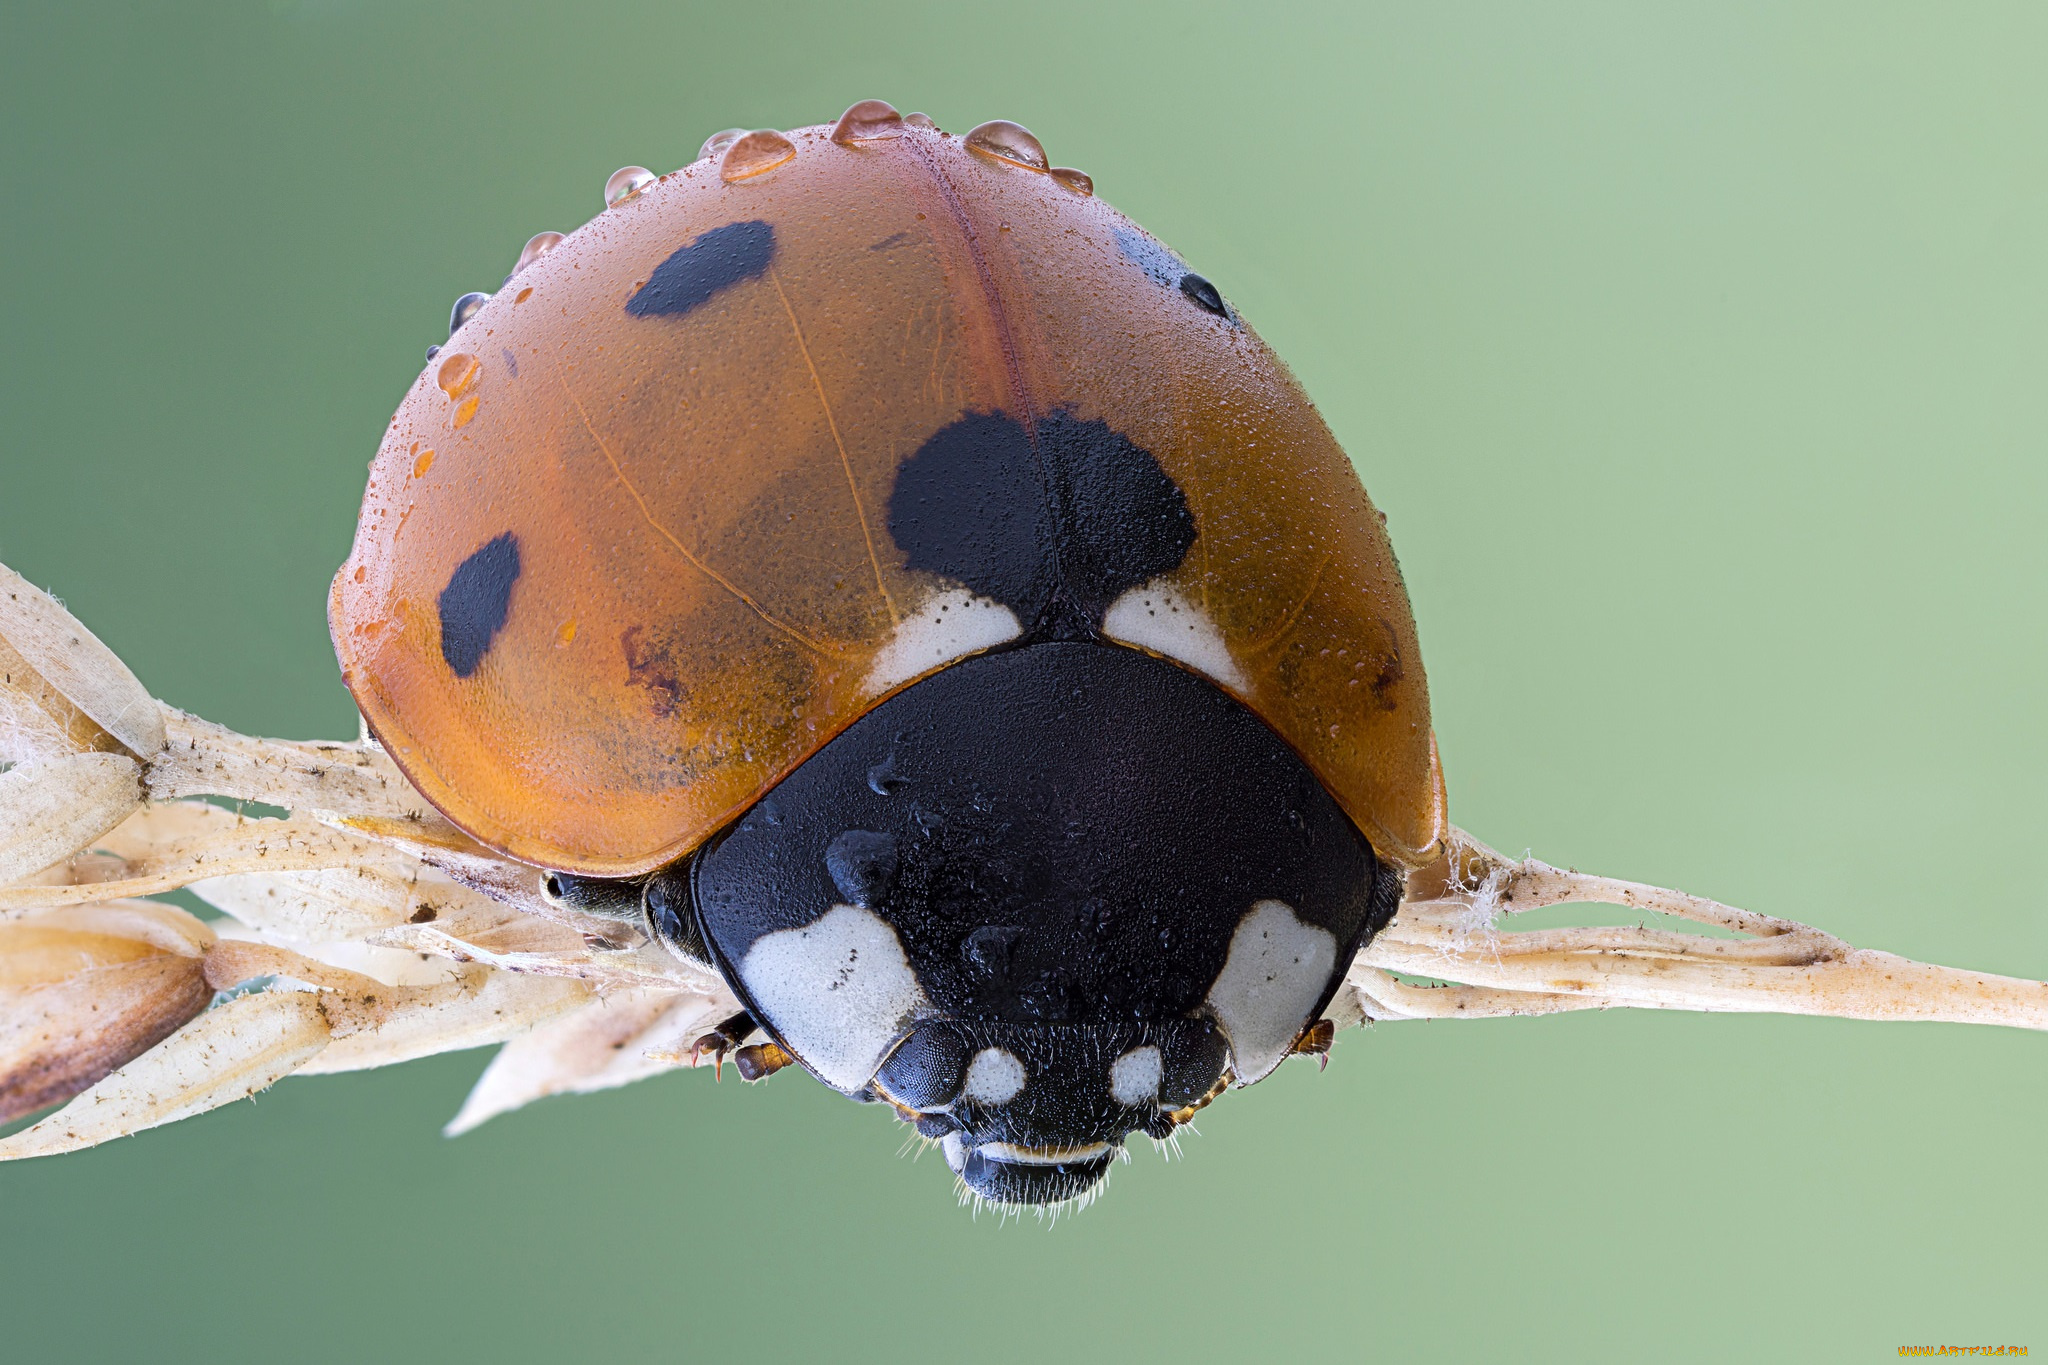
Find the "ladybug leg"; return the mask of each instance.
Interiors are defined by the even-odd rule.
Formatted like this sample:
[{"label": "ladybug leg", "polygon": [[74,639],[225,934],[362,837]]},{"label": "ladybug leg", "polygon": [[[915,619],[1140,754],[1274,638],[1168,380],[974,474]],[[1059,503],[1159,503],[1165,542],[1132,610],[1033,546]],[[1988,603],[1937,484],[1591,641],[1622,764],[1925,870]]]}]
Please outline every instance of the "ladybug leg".
[{"label": "ladybug leg", "polygon": [[[1192,1122],[1197,1112],[1206,1107],[1226,1091],[1234,1078],[1227,1067],[1207,1092],[1189,1104],[1178,1109],[1164,1112],[1171,1125],[1163,1130],[1169,1134],[1172,1128]],[[1153,1136],[1163,1136],[1163,1133],[1154,1133]]]},{"label": "ladybug leg", "polygon": [[1304,1029],[1291,1046],[1290,1055],[1312,1055],[1318,1058],[1319,1070],[1326,1069],[1335,1033],[1335,1023],[1328,1019],[1319,1019]]},{"label": "ladybug leg", "polygon": [[554,904],[621,927],[588,929],[582,934],[587,947],[600,951],[622,951],[644,942],[643,911],[643,882],[635,879],[604,879],[552,871],[542,872],[539,885],[543,898]]},{"label": "ladybug leg", "polygon": [[774,1041],[740,1047],[734,1055],[736,1068],[743,1081],[758,1082],[793,1063],[795,1058]]},{"label": "ladybug leg", "polygon": [[[744,1052],[760,1049],[740,1049],[740,1045],[757,1027],[751,1015],[743,1011],[723,1021],[710,1032],[697,1039],[690,1051],[692,1065],[700,1064],[703,1057],[708,1054],[714,1059],[714,1079],[722,1079],[722,1064],[727,1055],[738,1049]],[[786,1060],[768,1067],[755,1076],[747,1077],[745,1063],[740,1067],[743,1078],[758,1079],[787,1064]],[[777,1046],[774,1051],[786,1057]]]}]

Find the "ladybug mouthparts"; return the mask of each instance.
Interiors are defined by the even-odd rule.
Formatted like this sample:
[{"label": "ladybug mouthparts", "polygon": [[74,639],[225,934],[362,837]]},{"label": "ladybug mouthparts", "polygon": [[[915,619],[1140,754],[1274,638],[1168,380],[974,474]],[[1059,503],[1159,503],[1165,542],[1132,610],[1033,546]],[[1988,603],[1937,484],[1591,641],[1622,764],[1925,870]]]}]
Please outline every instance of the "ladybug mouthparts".
[{"label": "ladybug mouthparts", "polygon": [[922,1136],[938,1139],[949,1165],[976,1195],[998,1204],[1044,1204],[1079,1197],[1105,1176],[1125,1137],[1134,1130],[1162,1140],[1225,1079],[1229,1061],[1227,1043],[1212,1021],[1183,1018],[1159,1024],[1128,1023],[1027,1026],[971,1021],[922,1023],[895,1049],[876,1076],[871,1090],[909,1115]]}]

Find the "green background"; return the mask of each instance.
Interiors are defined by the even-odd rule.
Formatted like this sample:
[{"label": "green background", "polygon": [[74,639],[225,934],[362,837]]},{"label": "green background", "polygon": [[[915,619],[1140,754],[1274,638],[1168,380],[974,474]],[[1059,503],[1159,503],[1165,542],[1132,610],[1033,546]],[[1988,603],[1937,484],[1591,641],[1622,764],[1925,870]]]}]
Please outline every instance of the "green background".
[{"label": "green background", "polygon": [[[1496,846],[1810,920],[1863,945],[2018,975],[2048,976],[2041,853],[2048,848],[2048,535],[2048,9],[2036,4],[810,4],[0,4],[0,557],[62,597],[166,699],[243,730],[303,737],[352,734],[322,615],[380,429],[460,291],[494,286],[529,233],[588,219],[614,166],[678,167],[713,129],[823,122],[866,95],[929,111],[948,129],[1013,117],[1212,277],[1299,371],[1391,519],[1424,639],[1455,819]],[[1879,1359],[1904,1344],[2013,1342],[2046,1351],[2048,1039],[2004,1030],[1619,1012],[1347,1033],[1325,1075],[1301,1065],[1212,1109],[1173,1166],[1142,1145],[1099,1205],[1048,1230],[957,1210],[945,1170],[896,1158],[901,1129],[796,1074],[754,1089],[691,1075],[523,1111],[456,1142],[437,1137],[485,1055],[278,1087],[257,1101],[84,1154],[0,1169],[0,1353],[12,1358],[887,1360]]]}]

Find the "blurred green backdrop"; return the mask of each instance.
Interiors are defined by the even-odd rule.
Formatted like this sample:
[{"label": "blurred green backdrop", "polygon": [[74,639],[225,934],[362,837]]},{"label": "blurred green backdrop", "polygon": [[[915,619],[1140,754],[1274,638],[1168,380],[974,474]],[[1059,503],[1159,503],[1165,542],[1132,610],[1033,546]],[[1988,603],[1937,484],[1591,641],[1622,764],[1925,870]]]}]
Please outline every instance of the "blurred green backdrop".
[{"label": "blurred green backdrop", "polygon": [[[1390,517],[1422,627],[1456,819],[1494,845],[1808,919],[1860,943],[1967,966],[2048,977],[2039,867],[2048,845],[2048,535],[2048,8],[2016,4],[813,4],[58,3],[0,2],[0,557],[59,594],[165,698],[243,730],[303,737],[352,733],[322,617],[380,428],[460,291],[494,287],[527,235],[591,217],[616,165],[680,166],[712,129],[822,122],[865,95],[928,110],[949,128],[1014,117],[1220,284],[1304,378]],[[437,1137],[484,1055],[308,1083],[96,1152],[0,1169],[0,1352],[11,1358],[1142,1360],[1879,1358],[1902,1344],[2015,1342],[2046,1350],[2048,1039],[2009,1031],[1628,1013],[1381,1028],[1212,1109],[1174,1167],[1141,1149],[1098,1206],[1049,1230],[968,1218],[939,1166],[896,1159],[900,1129],[797,1075],[754,1089],[693,1075],[526,1110],[453,1143]]]}]

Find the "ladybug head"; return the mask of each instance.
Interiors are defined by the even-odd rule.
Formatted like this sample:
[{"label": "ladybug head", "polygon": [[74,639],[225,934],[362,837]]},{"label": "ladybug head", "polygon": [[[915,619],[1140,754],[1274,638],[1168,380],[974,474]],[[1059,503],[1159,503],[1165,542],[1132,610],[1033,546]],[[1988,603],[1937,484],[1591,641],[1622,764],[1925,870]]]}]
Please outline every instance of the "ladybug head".
[{"label": "ladybug head", "polygon": [[1132,1131],[1162,1137],[1227,1079],[1244,1085],[1270,1072],[1320,1016],[1358,945],[1392,915],[1400,884],[1284,740],[1211,682],[1156,656],[1091,641],[1043,641],[972,657],[910,685],[825,745],[722,834],[648,886],[648,908],[664,941],[710,960],[781,1049],[843,1094],[887,1102],[934,1139],[970,1190],[997,1204],[1046,1204],[1083,1195],[1100,1181]]},{"label": "ladybug head", "polygon": [[1228,1045],[1213,1023],[1202,1018],[1143,1023],[1016,1025],[997,1022],[936,1019],[920,1023],[893,1050],[871,1085],[875,1094],[912,1118],[921,1135],[939,1140],[949,1165],[975,1195],[996,1204],[1047,1204],[1082,1197],[1105,1177],[1126,1136],[1135,1131],[1163,1139],[1177,1126],[1176,1111],[1187,1111],[1218,1089],[1228,1071]]}]

